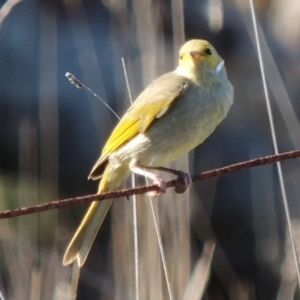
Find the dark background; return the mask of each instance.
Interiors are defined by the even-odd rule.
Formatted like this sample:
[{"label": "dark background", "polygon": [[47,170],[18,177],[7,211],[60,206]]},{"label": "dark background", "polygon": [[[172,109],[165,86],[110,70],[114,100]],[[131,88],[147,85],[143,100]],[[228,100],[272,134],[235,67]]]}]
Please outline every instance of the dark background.
[{"label": "dark background", "polygon": [[[5,209],[94,193],[98,184],[85,179],[117,119],[91,94],[83,89],[77,89],[64,77],[67,71],[72,73],[98,94],[121,115],[130,104],[120,57],[125,58],[133,99],[152,79],[176,67],[178,47],[182,38],[174,28],[180,21],[172,12],[173,1],[98,1],[94,0],[74,1],[24,1],[11,8],[0,24],[0,197],[1,209]],[[215,239],[217,247],[211,266],[211,275],[203,299],[297,299],[295,270],[289,237],[286,233],[286,220],[276,166],[272,165],[241,172],[194,185],[189,223],[191,260],[187,262],[192,270],[207,240]],[[210,40],[225,60],[228,75],[235,88],[235,102],[227,118],[210,138],[195,151],[190,166],[191,174],[237,162],[274,153],[256,49],[254,42],[249,3],[241,1],[210,1],[184,1],[183,9],[185,39],[202,38]],[[45,299],[67,299],[62,295],[69,295],[70,269],[59,266],[64,249],[82,215],[83,206],[6,221],[2,220],[0,227],[1,257],[0,289],[7,299],[27,299],[35,293]],[[285,7],[278,1],[256,1],[257,20],[264,36],[261,44],[279,148],[280,152],[300,148],[298,115],[299,107],[299,53],[300,38],[299,27],[300,5],[292,0]],[[117,281],[114,277],[112,253],[117,253],[110,244],[111,226],[109,217],[99,235],[88,260],[81,273],[77,299],[116,299]],[[289,205],[297,236],[299,212],[299,161],[283,162],[283,171]]]}]

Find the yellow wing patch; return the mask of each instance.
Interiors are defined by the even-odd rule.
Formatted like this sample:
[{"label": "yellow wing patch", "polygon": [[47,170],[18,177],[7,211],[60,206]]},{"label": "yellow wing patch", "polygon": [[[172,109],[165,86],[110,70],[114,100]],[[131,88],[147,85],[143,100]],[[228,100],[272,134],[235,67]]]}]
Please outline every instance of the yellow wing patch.
[{"label": "yellow wing patch", "polygon": [[172,73],[168,73],[160,77],[151,83],[140,95],[128,110],[119,122],[108,139],[104,147],[100,157],[94,166],[90,174],[89,178],[95,179],[100,178],[103,171],[103,164],[107,161],[107,157],[114,151],[123,145],[132,138],[139,133],[144,133],[156,118],[161,118],[168,110],[175,99],[180,98],[179,96],[189,85],[188,79],[179,76],[173,72]]}]

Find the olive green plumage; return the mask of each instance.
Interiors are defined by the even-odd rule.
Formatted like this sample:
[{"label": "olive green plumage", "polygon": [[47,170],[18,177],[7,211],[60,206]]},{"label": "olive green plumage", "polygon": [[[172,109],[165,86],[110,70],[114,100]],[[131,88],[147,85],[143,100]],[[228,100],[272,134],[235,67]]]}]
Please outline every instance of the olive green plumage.
[{"label": "olive green plumage", "polygon": [[[163,180],[146,168],[160,167],[174,160],[203,142],[226,116],[233,102],[233,88],[227,77],[224,62],[211,44],[203,40],[191,40],[183,45],[179,54],[179,66],[175,71],[163,75],[154,81],[145,89],[131,106],[116,126],[108,139],[98,160],[90,173],[89,178],[96,179],[101,179],[99,186],[98,193],[118,188],[124,179],[132,172],[143,175],[152,179],[161,186],[163,191]],[[93,242],[100,227],[113,201],[109,200],[100,202],[93,202],[72,239],[66,251],[63,262],[64,266],[76,260],[79,266],[83,265]]]}]

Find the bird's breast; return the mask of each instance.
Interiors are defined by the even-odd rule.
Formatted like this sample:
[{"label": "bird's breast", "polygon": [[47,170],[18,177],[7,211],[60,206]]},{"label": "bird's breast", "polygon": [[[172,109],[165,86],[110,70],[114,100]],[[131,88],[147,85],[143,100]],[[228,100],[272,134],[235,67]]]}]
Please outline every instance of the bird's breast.
[{"label": "bird's breast", "polygon": [[226,116],[231,106],[233,97],[230,84],[227,91],[223,89],[202,89],[195,87],[188,90],[182,95],[176,99],[168,111],[162,118],[156,119],[145,133],[137,135],[126,144],[116,151],[116,155],[124,159],[129,160],[134,157],[138,159],[143,166],[159,166],[167,164],[199,145],[211,134],[218,125]]}]

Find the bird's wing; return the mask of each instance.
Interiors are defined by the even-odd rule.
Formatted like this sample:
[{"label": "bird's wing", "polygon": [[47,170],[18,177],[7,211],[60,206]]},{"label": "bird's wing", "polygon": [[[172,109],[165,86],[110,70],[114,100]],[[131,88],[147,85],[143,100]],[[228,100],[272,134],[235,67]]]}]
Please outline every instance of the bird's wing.
[{"label": "bird's wing", "polygon": [[181,93],[188,88],[190,83],[189,80],[172,72],[170,72],[160,77],[154,81],[141,93],[116,126],[106,143],[99,159],[94,166],[88,178],[96,179],[100,178],[105,167],[107,158],[110,154],[128,141],[139,133],[144,133],[154,120],[164,116],[176,98],[177,100]]}]

